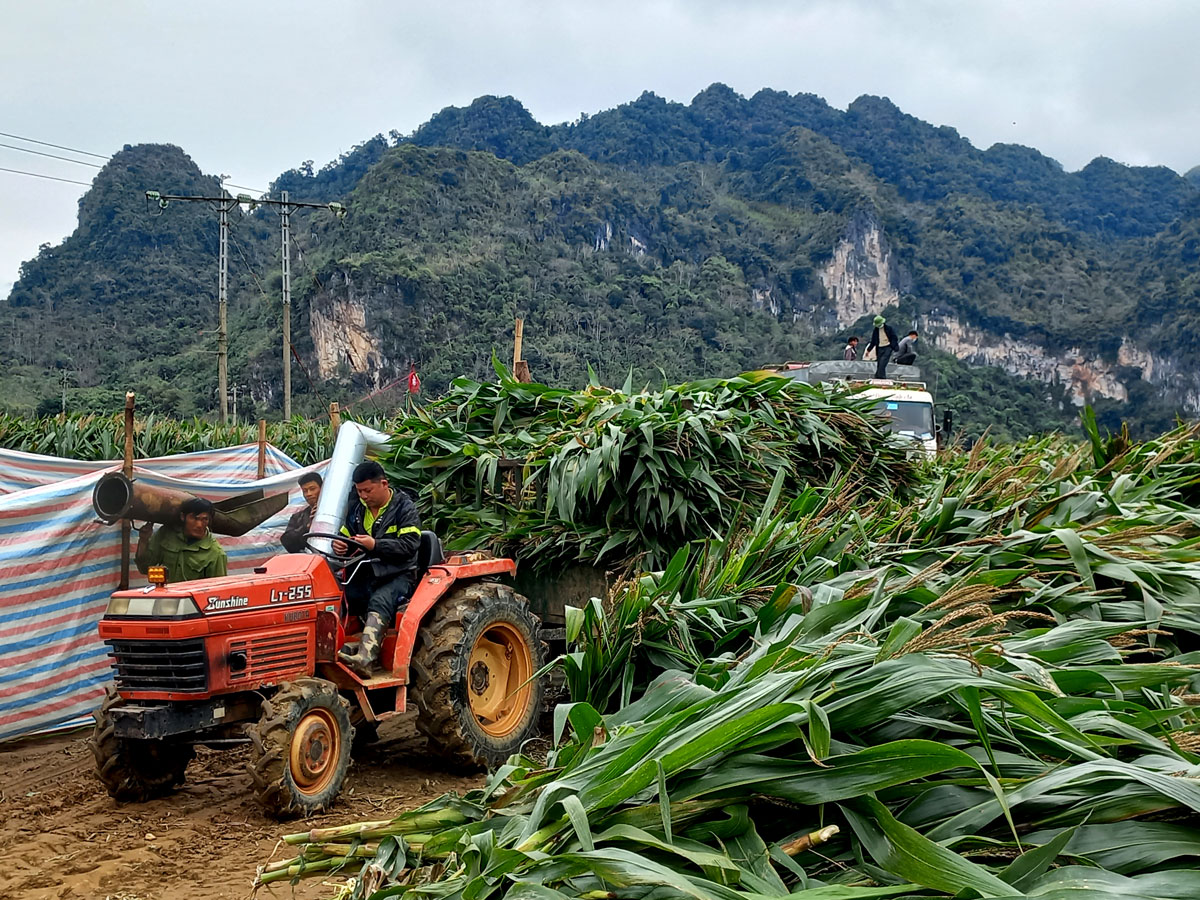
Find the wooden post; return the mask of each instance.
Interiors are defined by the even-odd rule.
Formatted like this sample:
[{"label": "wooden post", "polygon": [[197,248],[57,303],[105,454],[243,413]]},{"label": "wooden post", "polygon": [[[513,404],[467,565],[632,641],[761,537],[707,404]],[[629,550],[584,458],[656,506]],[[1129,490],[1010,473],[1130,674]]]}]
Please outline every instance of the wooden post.
[{"label": "wooden post", "polygon": [[515,318],[514,338],[513,367],[514,374],[518,363],[522,358],[523,328],[523,318]]},{"label": "wooden post", "polygon": [[523,343],[523,318],[516,318],[514,332],[514,348],[512,373],[515,380],[522,383],[532,383],[532,378],[528,364],[522,357]]},{"label": "wooden post", "polygon": [[340,425],[340,418],[339,405],[337,401],[332,401],[329,406],[329,414],[331,425],[335,434]]},{"label": "wooden post", "polygon": [[[133,479],[135,392],[126,392],[124,419],[124,444],[122,472],[128,478]],[[127,518],[121,521],[122,548],[120,581],[118,587],[122,590],[128,589],[130,576],[132,521]]]},{"label": "wooden post", "polygon": [[266,420],[261,417],[258,421],[258,440],[257,463],[257,479],[261,480],[265,477],[266,459]]}]

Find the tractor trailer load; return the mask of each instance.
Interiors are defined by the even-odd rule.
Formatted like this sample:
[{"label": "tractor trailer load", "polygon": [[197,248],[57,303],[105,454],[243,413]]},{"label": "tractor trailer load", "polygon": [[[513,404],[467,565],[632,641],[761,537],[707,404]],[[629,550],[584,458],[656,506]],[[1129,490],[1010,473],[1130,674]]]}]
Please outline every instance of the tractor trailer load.
[{"label": "tractor trailer load", "polygon": [[[250,770],[257,796],[268,812],[280,816],[312,813],[327,807],[340,792],[355,744],[374,735],[377,724],[418,704],[417,728],[428,738],[430,751],[456,766],[498,765],[534,733],[541,712],[543,648],[539,621],[526,600],[500,579],[515,575],[516,563],[478,552],[445,555],[436,534],[421,532],[417,587],[385,635],[379,670],[364,678],[338,660],[338,651],[356,639],[362,624],[347,612],[342,586],[357,566],[370,561],[367,550],[339,534],[354,467],[369,449],[381,449],[389,436],[353,423],[342,424],[308,541],[312,554],[279,554],[248,574],[167,584],[165,572],[151,570],[149,586],[114,593],[98,627],[112,658],[114,681],[96,715],[92,747],[100,780],[116,800],[142,800],[180,785],[196,746],[250,745]],[[333,552],[334,538],[351,546],[346,557]]]}]

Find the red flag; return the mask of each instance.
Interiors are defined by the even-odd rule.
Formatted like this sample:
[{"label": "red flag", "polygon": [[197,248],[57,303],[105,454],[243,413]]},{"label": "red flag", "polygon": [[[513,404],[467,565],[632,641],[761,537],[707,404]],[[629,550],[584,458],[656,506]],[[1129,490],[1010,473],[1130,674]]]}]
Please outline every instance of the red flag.
[{"label": "red flag", "polygon": [[410,370],[407,381],[409,394],[415,394],[419,392],[421,387],[421,382],[415,367],[415,363],[410,363]]}]

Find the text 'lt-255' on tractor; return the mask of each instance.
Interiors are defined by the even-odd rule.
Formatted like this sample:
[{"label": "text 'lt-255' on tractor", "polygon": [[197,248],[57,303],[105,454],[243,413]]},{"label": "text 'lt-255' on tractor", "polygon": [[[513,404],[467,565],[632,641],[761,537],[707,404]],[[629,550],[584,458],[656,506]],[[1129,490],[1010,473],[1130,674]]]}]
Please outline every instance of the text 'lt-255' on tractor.
[{"label": "text 'lt-255' on tractor", "polygon": [[379,723],[417,703],[416,728],[427,738],[430,752],[456,767],[500,764],[535,732],[542,706],[540,623],[524,598],[498,579],[515,574],[515,562],[478,552],[444,555],[434,533],[421,533],[417,587],[384,638],[379,671],[365,678],[338,660],[338,651],[354,640],[362,624],[346,614],[341,574],[368,560],[365,548],[358,547],[346,558],[333,553],[330,541],[340,529],[350,472],[368,447],[386,443],[387,435],[350,423],[342,425],[308,542],[316,554],[281,554],[248,574],[173,584],[160,583],[114,593],[99,628],[113,658],[114,682],[97,712],[92,747],[100,780],[117,800],[144,800],[180,785],[197,746],[224,747],[250,743],[250,770],[256,794],[267,811],[278,816],[313,813],[329,806],[343,786],[356,736],[372,736]]}]

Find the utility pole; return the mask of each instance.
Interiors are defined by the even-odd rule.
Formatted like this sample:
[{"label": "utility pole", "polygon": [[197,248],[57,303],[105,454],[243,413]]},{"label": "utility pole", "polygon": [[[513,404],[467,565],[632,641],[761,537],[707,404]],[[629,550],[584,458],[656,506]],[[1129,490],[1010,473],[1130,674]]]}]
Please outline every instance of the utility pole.
[{"label": "utility pole", "polygon": [[[228,219],[229,203],[222,201],[219,206],[219,265],[217,355],[218,369],[218,388],[220,419],[222,425],[228,424],[228,353],[227,308],[228,238]],[[223,187],[224,175],[222,181],[222,195],[227,196]]]},{"label": "utility pole", "polygon": [[228,253],[228,213],[240,204],[246,204],[252,212],[259,205],[280,207],[281,227],[283,290],[283,372],[284,388],[283,413],[285,418],[291,417],[290,260],[290,214],[302,208],[315,209],[327,209],[340,219],[346,215],[345,205],[335,202],[325,204],[290,201],[287,192],[282,192],[282,200],[255,198],[246,193],[231,197],[222,186],[221,197],[171,195],[149,190],[144,193],[147,199],[158,203],[160,208],[165,209],[171,201],[208,202],[218,210],[220,226],[219,260],[218,321],[218,390],[221,424],[229,422],[228,395],[227,273]]},{"label": "utility pole", "polygon": [[290,215],[292,208],[288,203],[288,191],[282,191],[280,211],[281,224],[282,262],[282,298],[283,370],[283,419],[288,422],[291,417],[291,322],[290,269]]}]

